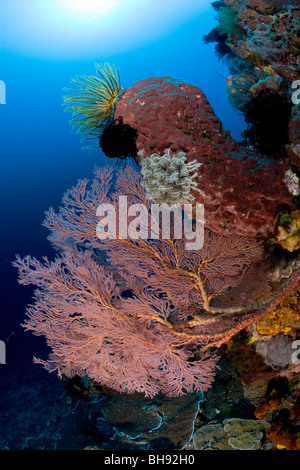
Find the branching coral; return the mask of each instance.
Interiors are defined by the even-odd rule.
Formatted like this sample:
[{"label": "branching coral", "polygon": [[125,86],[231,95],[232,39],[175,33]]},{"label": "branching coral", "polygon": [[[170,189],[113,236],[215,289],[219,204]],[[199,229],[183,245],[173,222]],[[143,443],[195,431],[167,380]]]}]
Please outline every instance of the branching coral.
[{"label": "branching coral", "polygon": [[63,97],[64,103],[66,110],[73,112],[71,123],[73,128],[78,127],[77,132],[82,134],[86,138],[98,138],[105,127],[110,121],[113,115],[113,111],[118,98],[122,90],[120,83],[120,79],[119,70],[107,63],[103,65],[95,64],[97,72],[99,76],[78,76],[70,81],[79,87],[79,90],[65,89],[69,94]]},{"label": "branching coral", "polygon": [[119,171],[115,192],[111,192],[112,169],[96,169],[96,177],[89,189],[87,180],[79,181],[78,185],[65,194],[62,206],[57,214],[51,208],[44,223],[52,231],[50,239],[61,252],[52,263],[45,258],[43,264],[31,257],[18,258],[14,264],[19,270],[21,284],[36,284],[35,305],[29,307],[25,327],[37,335],[45,335],[52,352],[48,361],[40,361],[47,369],[71,377],[75,375],[87,375],[102,384],[124,393],[142,392],[151,397],[159,392],[172,396],[207,390],[213,381],[216,360],[208,346],[218,346],[276,306],[285,294],[299,282],[299,273],[287,280],[285,285],[271,292],[262,265],[262,246],[256,239],[238,236],[226,237],[206,231],[203,249],[196,251],[185,249],[185,239],[163,238],[161,226],[159,239],[151,239],[117,236],[99,240],[95,231],[99,220],[96,209],[99,203],[109,203],[116,209],[116,219],[120,220],[119,194],[126,195],[129,204],[141,203],[150,211],[150,204],[141,185],[141,176],[130,167]]},{"label": "branching coral", "polygon": [[148,157],[143,158],[143,151],[139,153],[142,159],[141,172],[144,178],[143,185],[146,189],[148,198],[160,204],[164,203],[168,205],[189,203],[193,201],[194,197],[191,191],[196,190],[200,191],[195,180],[197,174],[197,170],[202,164],[195,162],[186,162],[185,152],[180,152],[172,156],[168,148],[162,156],[155,154],[155,153]]},{"label": "branching coral", "polygon": [[[176,396],[191,392],[205,390],[213,380],[216,358],[210,357],[199,363],[193,361],[193,341],[183,335],[174,335],[167,319],[173,310],[170,303],[160,298],[135,276],[120,272],[116,279],[109,271],[104,269],[90,252],[68,251],[51,263],[46,260],[43,264],[27,256],[22,262],[19,258],[16,263],[20,269],[23,284],[34,283],[41,289],[36,293],[36,304],[28,309],[28,318],[24,325],[26,329],[31,330],[37,335],[45,335],[52,350],[48,362],[36,358],[34,362],[43,364],[48,371],[57,371],[60,376],[70,377],[87,375],[99,383],[123,393],[139,392],[151,397],[160,392],[172,396]],[[127,299],[124,293],[126,289],[131,291],[131,296]]]}]

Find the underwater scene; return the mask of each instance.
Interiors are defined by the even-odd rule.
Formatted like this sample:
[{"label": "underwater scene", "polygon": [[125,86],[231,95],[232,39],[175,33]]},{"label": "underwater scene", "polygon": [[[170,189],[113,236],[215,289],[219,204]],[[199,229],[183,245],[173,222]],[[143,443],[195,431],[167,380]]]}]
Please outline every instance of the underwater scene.
[{"label": "underwater scene", "polygon": [[0,0],[0,121],[1,189],[0,451],[85,451],[100,450],[100,463],[135,467],[156,464],[200,465],[200,450],[280,451],[275,456],[300,449],[300,7],[298,0],[126,0]]}]

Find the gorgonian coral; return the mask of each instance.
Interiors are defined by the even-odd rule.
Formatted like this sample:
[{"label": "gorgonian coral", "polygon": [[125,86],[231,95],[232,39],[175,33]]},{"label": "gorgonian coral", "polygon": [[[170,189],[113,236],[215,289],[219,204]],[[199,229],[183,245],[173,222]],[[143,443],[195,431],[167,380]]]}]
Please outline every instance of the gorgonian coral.
[{"label": "gorgonian coral", "polygon": [[266,279],[263,264],[263,246],[256,239],[237,236],[224,237],[205,229],[203,249],[197,250],[186,250],[186,239],[175,239],[173,235],[163,239],[161,226],[159,239],[116,236],[99,240],[96,230],[99,219],[97,208],[99,203],[109,203],[115,208],[116,220],[120,219],[121,209],[118,205],[119,195],[126,195],[129,204],[140,203],[151,213],[151,206],[141,185],[141,176],[130,167],[119,171],[115,191],[112,191],[112,169],[96,169],[96,177],[89,188],[87,180],[82,180],[63,196],[63,204],[58,213],[49,209],[45,224],[51,231],[51,241],[61,251],[52,262],[45,259],[42,263],[28,256],[21,260],[19,256],[14,264],[19,270],[21,284],[36,284],[35,304],[28,308],[25,327],[37,335],[45,336],[52,351],[48,361],[35,360],[50,370],[69,377],[86,375],[104,385],[125,393],[142,392],[151,397],[160,392],[172,396],[208,390],[213,381],[216,359],[209,346],[218,346],[278,304],[282,297],[299,282],[299,274],[290,277],[286,284],[273,291]]},{"label": "gorgonian coral", "polygon": [[107,63],[103,65],[99,64],[95,64],[96,70],[99,76],[76,76],[76,78],[71,80],[71,83],[76,85],[80,88],[76,90],[70,89],[65,89],[69,94],[63,97],[64,103],[66,110],[73,112],[71,123],[73,128],[78,128],[77,132],[82,134],[85,137],[98,138],[105,127],[110,121],[112,117],[114,108],[118,98],[122,90],[120,83],[120,79],[119,70]]},{"label": "gorgonian coral", "polygon": [[[40,263],[36,260],[29,257],[18,261],[23,285],[33,283],[39,286],[34,305],[28,309],[28,317],[24,326],[35,334],[45,336],[52,350],[48,362],[36,358],[34,362],[43,364],[49,372],[56,371],[60,377],[88,376],[98,383],[124,393],[139,392],[151,397],[160,392],[174,397],[186,393],[206,390],[213,380],[216,358],[208,356],[204,361],[195,362],[193,358],[194,340],[174,333],[168,319],[173,310],[170,302],[162,299],[135,275],[120,272],[116,277],[102,266],[91,251],[80,252],[75,250],[65,252],[53,262]],[[127,299],[124,293],[130,289],[131,296]]]}]

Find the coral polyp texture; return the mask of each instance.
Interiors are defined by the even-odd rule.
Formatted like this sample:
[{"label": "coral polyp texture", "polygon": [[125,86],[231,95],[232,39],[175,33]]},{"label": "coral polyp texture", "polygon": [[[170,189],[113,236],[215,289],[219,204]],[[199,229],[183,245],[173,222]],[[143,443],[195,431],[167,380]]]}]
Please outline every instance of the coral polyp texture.
[{"label": "coral polyp texture", "polygon": [[72,112],[71,124],[73,128],[77,128],[77,132],[83,135],[83,138],[98,138],[105,127],[111,120],[116,102],[122,90],[120,83],[120,79],[119,70],[107,63],[103,65],[99,64],[95,64],[98,76],[77,76],[70,82],[78,87],[75,89],[64,89],[68,94],[63,97],[64,105],[66,106],[66,110]]},{"label": "coral polyp texture", "polygon": [[97,212],[98,203],[110,204],[115,208],[116,220],[120,220],[119,195],[127,195],[128,204],[144,204],[150,218],[151,207],[141,183],[141,176],[130,167],[119,171],[115,188],[112,187],[112,168],[96,169],[96,176],[90,185],[83,179],[63,196],[63,204],[58,213],[49,209],[44,225],[51,230],[50,240],[60,252],[52,262],[45,259],[41,262],[29,256],[22,259],[18,256],[14,264],[19,270],[20,284],[36,284],[35,304],[28,308],[24,326],[35,334],[45,336],[52,351],[47,361],[35,359],[50,371],[57,371],[60,376],[86,375],[103,385],[125,393],[140,392],[152,397],[160,392],[172,396],[208,390],[214,380],[216,359],[210,346],[219,346],[233,335],[270,311],[293,289],[300,279],[297,262],[287,278],[276,279],[276,283],[269,282],[268,268],[262,244],[254,238],[236,236],[227,237],[205,230],[203,249],[196,251],[186,249],[185,239],[175,239],[172,234],[167,238],[162,236],[164,228],[160,226],[159,239],[131,238],[118,235],[99,240],[96,230],[99,219]]},{"label": "coral polyp texture", "polygon": [[292,293],[272,311],[256,323],[256,330],[259,335],[270,335],[274,336],[280,333],[288,335],[295,338],[300,327],[300,296],[297,289]]}]

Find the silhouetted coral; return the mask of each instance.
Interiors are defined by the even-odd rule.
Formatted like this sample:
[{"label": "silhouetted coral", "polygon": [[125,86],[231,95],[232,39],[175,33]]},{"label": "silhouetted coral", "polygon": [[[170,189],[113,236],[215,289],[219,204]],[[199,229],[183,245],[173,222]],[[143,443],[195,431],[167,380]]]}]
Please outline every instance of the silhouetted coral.
[{"label": "silhouetted coral", "polygon": [[136,143],[137,131],[128,124],[124,124],[122,118],[120,117],[116,119],[115,118],[114,122],[105,128],[100,137],[99,142],[101,150],[102,150],[107,158],[114,158],[125,159],[129,157],[135,157],[137,153]]},{"label": "silhouetted coral", "polygon": [[288,142],[288,125],[290,118],[292,105],[290,100],[287,95],[277,92],[269,88],[265,88],[253,94],[251,98],[245,105],[245,121],[251,125],[244,132],[244,136],[248,139],[250,143],[255,145],[261,153],[271,154],[283,152],[285,144]]},{"label": "silhouetted coral", "polygon": [[226,44],[226,40],[227,38],[226,34],[220,34],[220,33],[217,27],[215,27],[207,34],[203,36],[203,39],[205,43],[211,43],[216,42],[215,50],[217,55],[220,60],[223,59],[227,59],[232,56],[234,55],[230,47]]}]

